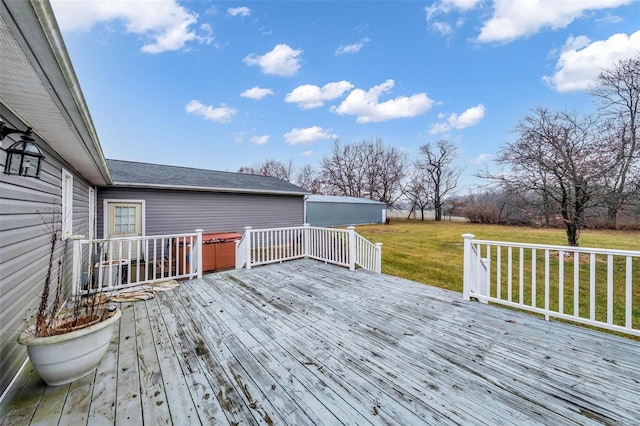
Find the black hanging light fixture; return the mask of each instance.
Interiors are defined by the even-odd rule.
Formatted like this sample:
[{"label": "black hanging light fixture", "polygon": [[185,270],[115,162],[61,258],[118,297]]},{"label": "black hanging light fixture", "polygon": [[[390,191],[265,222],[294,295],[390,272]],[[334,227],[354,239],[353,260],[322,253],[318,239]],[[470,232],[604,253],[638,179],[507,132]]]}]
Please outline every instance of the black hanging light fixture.
[{"label": "black hanging light fixture", "polygon": [[8,127],[5,123],[0,121],[0,141],[4,139],[8,134],[18,133],[22,134],[21,140],[11,145],[6,151],[7,154],[4,171],[5,174],[14,174],[22,176],[40,178],[41,162],[44,157],[34,142],[35,141],[31,136],[32,129],[28,128],[24,131]]}]

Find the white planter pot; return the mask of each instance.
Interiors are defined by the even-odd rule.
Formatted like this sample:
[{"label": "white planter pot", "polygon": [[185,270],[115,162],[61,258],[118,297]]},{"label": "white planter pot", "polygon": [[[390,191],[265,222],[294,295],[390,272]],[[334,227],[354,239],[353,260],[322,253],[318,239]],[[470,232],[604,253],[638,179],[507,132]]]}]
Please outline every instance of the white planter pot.
[{"label": "white planter pot", "polygon": [[120,310],[116,310],[114,314],[106,320],[85,328],[59,335],[44,337],[33,337],[28,330],[22,333],[18,339],[19,343],[27,346],[29,358],[39,376],[50,386],[56,386],[68,383],[78,379],[90,373],[96,369],[106,352],[113,333],[113,326],[119,319],[121,315]]}]

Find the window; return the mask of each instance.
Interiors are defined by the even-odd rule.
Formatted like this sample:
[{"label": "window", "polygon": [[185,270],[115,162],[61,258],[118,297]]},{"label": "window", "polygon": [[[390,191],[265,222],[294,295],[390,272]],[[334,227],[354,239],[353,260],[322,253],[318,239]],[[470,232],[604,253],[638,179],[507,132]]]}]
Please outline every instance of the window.
[{"label": "window", "polygon": [[132,206],[115,206],[115,220],[114,233],[132,233],[136,231],[136,208]]},{"label": "window", "polygon": [[66,170],[62,168],[62,201],[61,216],[62,224],[62,238],[65,239],[73,234],[73,175]]}]

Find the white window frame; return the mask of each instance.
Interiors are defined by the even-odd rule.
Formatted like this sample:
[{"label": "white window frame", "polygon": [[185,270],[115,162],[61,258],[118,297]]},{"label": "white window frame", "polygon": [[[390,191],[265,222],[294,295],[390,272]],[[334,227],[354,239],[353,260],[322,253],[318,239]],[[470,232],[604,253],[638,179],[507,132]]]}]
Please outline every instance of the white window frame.
[{"label": "white window frame", "polygon": [[126,203],[124,204],[132,203],[130,204],[137,203],[141,204],[141,237],[146,235],[145,223],[146,209],[146,203],[144,199],[103,199],[103,238],[108,238],[108,209],[109,203]]},{"label": "white window frame", "polygon": [[62,196],[61,203],[62,240],[66,239],[73,235],[73,197],[74,193],[73,188],[73,176],[70,172],[63,168],[62,171],[62,179],[61,192]]},{"label": "white window frame", "polygon": [[89,222],[89,226],[88,235],[89,239],[95,239],[96,221],[96,211],[97,205],[96,196],[96,192],[95,187],[89,186],[88,191],[89,199],[88,214]]}]

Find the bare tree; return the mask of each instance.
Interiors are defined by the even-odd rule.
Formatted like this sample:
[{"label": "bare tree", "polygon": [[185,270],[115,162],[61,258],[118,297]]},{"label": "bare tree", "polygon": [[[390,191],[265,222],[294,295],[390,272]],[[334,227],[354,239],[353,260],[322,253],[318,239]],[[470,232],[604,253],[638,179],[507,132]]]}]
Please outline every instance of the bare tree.
[{"label": "bare tree", "polygon": [[309,191],[314,194],[324,194],[324,185],[321,178],[319,172],[310,165],[307,164],[300,169],[296,175],[295,183],[299,186]]},{"label": "bare tree", "polygon": [[563,219],[569,245],[578,246],[579,232],[584,223],[584,215],[587,208],[591,206],[599,191],[601,179],[608,167],[606,150],[598,142],[593,131],[594,121],[588,117],[579,117],[576,113],[564,112],[551,112],[546,109],[541,108],[534,110],[517,124],[515,130],[519,137],[515,142],[508,143],[500,150],[497,162],[508,167],[507,172],[497,177],[510,188],[522,192],[531,191],[548,196],[556,205]]},{"label": "bare tree", "polygon": [[640,147],[638,143],[640,103],[640,57],[636,57],[620,61],[612,68],[603,70],[598,77],[597,84],[591,91],[600,103],[600,113],[604,123],[604,128],[599,132],[603,137],[603,142],[609,146],[614,160],[611,169],[605,177],[605,186],[606,190],[604,202],[608,210],[609,227],[617,228],[617,214],[637,187],[640,180],[639,166],[640,158]]},{"label": "bare tree", "polygon": [[419,167],[425,170],[433,188],[432,197],[435,213],[435,221],[441,221],[443,208],[447,198],[457,186],[458,179],[461,173],[461,169],[456,165],[457,149],[454,144],[446,140],[441,140],[433,144],[429,143],[420,147],[422,157],[416,161]]},{"label": "bare tree", "polygon": [[400,152],[396,148],[385,146],[379,138],[374,141],[362,141],[358,143],[342,145],[339,141],[335,141],[332,152],[321,159],[321,169],[322,179],[329,188],[329,193],[348,196],[368,198],[383,202],[388,206],[392,206],[402,194],[401,182],[404,177],[407,162],[406,155]]},{"label": "bare tree", "polygon": [[321,161],[321,173],[323,179],[331,189],[332,194],[356,197],[364,197],[364,177],[366,173],[364,156],[355,144],[343,145],[336,139],[331,153],[323,157]]},{"label": "bare tree", "polygon": [[255,164],[251,166],[243,166],[237,171],[241,173],[275,177],[293,183],[295,171],[292,160],[290,160],[286,163],[281,162],[274,159],[266,159],[263,163]]},{"label": "bare tree", "polygon": [[406,199],[411,203],[411,207],[409,215],[418,208],[421,214],[421,221],[425,220],[424,214],[425,210],[431,202],[433,197],[433,188],[426,169],[418,162],[414,161],[413,166],[403,187],[403,193]]}]

